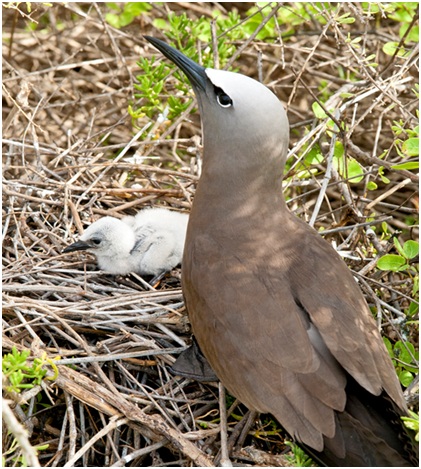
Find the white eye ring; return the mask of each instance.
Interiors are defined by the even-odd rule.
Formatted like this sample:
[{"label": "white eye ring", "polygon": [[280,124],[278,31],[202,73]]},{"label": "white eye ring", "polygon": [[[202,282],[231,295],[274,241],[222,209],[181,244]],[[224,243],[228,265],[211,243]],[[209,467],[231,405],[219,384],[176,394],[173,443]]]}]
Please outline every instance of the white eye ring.
[{"label": "white eye ring", "polygon": [[220,106],[224,108],[228,108],[232,106],[233,104],[232,100],[231,99],[227,94],[223,93],[219,93],[218,95],[217,93],[217,101]]}]

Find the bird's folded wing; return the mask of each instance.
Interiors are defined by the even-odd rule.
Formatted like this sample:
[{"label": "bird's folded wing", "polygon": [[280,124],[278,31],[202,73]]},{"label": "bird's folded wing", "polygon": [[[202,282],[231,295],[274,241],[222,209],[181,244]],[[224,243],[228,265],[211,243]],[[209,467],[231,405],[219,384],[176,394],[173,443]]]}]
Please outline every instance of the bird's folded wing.
[{"label": "bird's folded wing", "polygon": [[332,248],[314,233],[314,237],[303,253],[303,261],[307,264],[305,269],[300,269],[301,263],[296,263],[289,273],[294,284],[300,279],[304,282],[305,288],[297,289],[295,293],[297,299],[309,316],[311,321],[317,329],[327,347],[335,358],[358,383],[370,392],[378,396],[384,389],[403,410],[405,407],[394,368],[367,304],[349,269]]}]

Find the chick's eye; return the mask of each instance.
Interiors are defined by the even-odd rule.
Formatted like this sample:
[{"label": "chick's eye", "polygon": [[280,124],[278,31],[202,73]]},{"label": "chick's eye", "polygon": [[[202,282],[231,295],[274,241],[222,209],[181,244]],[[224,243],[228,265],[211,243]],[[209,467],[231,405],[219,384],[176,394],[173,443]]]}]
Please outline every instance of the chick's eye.
[{"label": "chick's eye", "polygon": [[91,240],[93,244],[97,245],[97,246],[101,244],[101,240],[98,238],[92,238]]},{"label": "chick's eye", "polygon": [[233,105],[233,101],[232,100],[222,89],[215,87],[215,90],[218,104],[222,107],[227,108],[232,106]]}]

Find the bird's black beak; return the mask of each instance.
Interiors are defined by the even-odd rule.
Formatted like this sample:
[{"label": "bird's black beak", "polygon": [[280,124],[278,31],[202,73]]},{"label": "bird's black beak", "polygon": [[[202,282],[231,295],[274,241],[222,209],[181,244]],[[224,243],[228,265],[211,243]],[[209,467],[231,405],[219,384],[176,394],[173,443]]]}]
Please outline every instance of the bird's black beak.
[{"label": "bird's black beak", "polygon": [[93,247],[92,245],[85,241],[81,241],[81,240],[70,245],[63,250],[63,253],[65,253],[77,251],[86,250]]},{"label": "bird's black beak", "polygon": [[206,91],[206,85],[209,80],[205,72],[205,68],[192,60],[163,41],[149,36],[144,36],[146,40],[150,42],[153,45],[169,59],[179,67],[187,76],[193,87],[197,88],[202,91]]}]

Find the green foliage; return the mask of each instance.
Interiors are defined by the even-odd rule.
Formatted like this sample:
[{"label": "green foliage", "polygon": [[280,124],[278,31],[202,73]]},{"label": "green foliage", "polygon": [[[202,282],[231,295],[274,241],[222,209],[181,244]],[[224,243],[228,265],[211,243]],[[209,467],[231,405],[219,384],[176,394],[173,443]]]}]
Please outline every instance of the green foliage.
[{"label": "green foliage", "polygon": [[378,187],[377,183],[376,183],[373,181],[368,181],[367,184],[367,190],[368,190],[372,191],[377,189]]},{"label": "green foliage", "polygon": [[406,241],[402,246],[396,237],[393,240],[396,248],[400,255],[392,254],[387,254],[381,257],[377,262],[377,266],[380,270],[397,272],[402,271],[406,271],[410,269],[409,261],[418,255],[419,249],[419,243],[415,241],[411,240]]},{"label": "green foliage", "polygon": [[[329,16],[340,25],[351,24],[356,21],[350,12],[343,13],[340,4],[315,3],[310,5],[306,2],[297,2],[292,6],[288,5],[281,8],[278,14],[278,21],[284,20],[284,24],[301,25],[309,21],[318,22],[322,25],[325,24],[325,18]],[[417,22],[407,31],[417,12],[418,3],[408,3],[396,2],[388,4],[378,4],[371,2],[361,2],[362,13],[370,17],[374,15],[384,16],[386,14],[392,20],[401,22],[400,38],[406,37],[398,52],[398,56],[403,56],[407,54],[405,46],[408,42],[418,42],[419,29]],[[348,31],[346,41],[354,50],[358,51],[361,63],[374,69],[379,64],[373,61],[377,54],[365,55],[360,45],[363,39],[362,35],[357,37],[353,31]],[[418,156],[418,134],[415,139],[406,143],[400,142],[402,147],[397,150],[404,156]],[[314,115],[319,119],[326,119],[327,115],[316,101],[312,106]],[[384,52],[393,56],[399,43],[394,41],[384,44]],[[418,169],[418,162],[407,162],[397,165],[392,169]],[[341,66],[338,65],[338,76],[349,81],[359,79],[356,73],[352,75],[341,73]],[[330,98],[328,88],[324,86],[323,93],[318,96],[325,102]],[[288,32],[293,35],[294,30]],[[351,93],[346,97],[353,97]],[[372,186],[370,190],[376,188]],[[326,11],[330,12],[327,16]]]},{"label": "green foliage", "polygon": [[327,8],[331,11],[337,11],[337,6],[333,6],[328,2],[316,2],[312,3],[306,2],[296,2],[288,5],[282,6],[278,12],[278,19],[279,23],[289,25],[291,29],[287,32],[291,35],[295,32],[295,26],[300,26],[310,21],[318,22],[321,26],[326,24],[326,19],[323,13],[323,9]]},{"label": "green foliage", "polygon": [[419,353],[410,342],[397,341],[393,346],[389,338],[383,337],[384,342],[395,367],[398,376],[401,383],[404,387],[408,387],[411,383],[418,372],[418,367]]},{"label": "green foliage", "polygon": [[55,376],[52,378],[45,378],[54,380],[58,375],[58,370],[52,359],[46,358],[46,354],[41,358],[35,358],[31,365],[27,360],[30,354],[30,350],[23,350],[22,352],[18,352],[14,346],[12,352],[4,356],[2,362],[2,372],[11,384],[5,388],[9,392],[14,392],[18,393],[23,389],[30,389],[41,383],[47,372],[45,365],[50,365],[54,368]]},{"label": "green foliage", "polygon": [[378,261],[377,265],[380,270],[388,271],[388,270],[396,272],[406,270],[407,268],[406,260],[401,256],[393,254],[388,254],[381,257]]},{"label": "green foliage", "polygon": [[[402,120],[393,122],[392,129],[396,137],[394,145],[398,153],[405,161],[397,164],[392,167],[392,169],[399,170],[410,170],[419,168],[419,163],[418,159],[419,155],[419,127],[418,125],[413,128],[406,128]],[[417,93],[414,89],[414,93],[417,94]]]},{"label": "green foliage", "polygon": [[142,93],[135,96],[140,97],[147,97],[147,103],[140,108],[135,109],[131,104],[128,109],[134,124],[136,119],[141,118],[148,114],[149,117],[157,111],[164,112],[164,104],[161,99],[160,95],[164,85],[164,79],[168,73],[168,66],[166,62],[155,63],[155,58],[149,59],[140,57],[139,62],[136,63],[143,71],[143,73],[137,77],[139,83],[134,85],[136,89]]},{"label": "green foliage", "polygon": [[[24,3],[26,7],[27,12],[29,15],[32,11],[32,2],[10,2],[6,3],[2,3],[3,8],[10,8],[17,9],[20,5]],[[50,7],[54,4],[46,2],[42,2],[42,6]],[[35,21],[31,18],[28,18],[32,21]]]},{"label": "green foliage", "polygon": [[140,16],[146,13],[152,9],[152,6],[147,2],[128,2],[118,3],[110,2],[106,3],[107,7],[116,12],[114,13],[106,13],[105,18],[108,23],[115,28],[119,29],[132,23],[136,17]]},{"label": "green foliage", "polygon": [[316,466],[312,460],[298,445],[293,442],[285,441],[286,445],[290,446],[293,456],[286,455],[286,458],[291,462],[294,467],[309,467]]},{"label": "green foliage", "polygon": [[[399,121],[393,121],[391,128],[394,134],[394,140],[393,144],[398,154],[402,158],[402,162],[395,164],[390,168],[393,170],[419,170],[419,125],[411,126],[407,127],[401,118]],[[384,167],[382,166],[378,169],[380,177],[385,184],[389,184],[390,180],[384,176]],[[419,86],[418,84],[411,90],[417,100],[419,97]],[[379,158],[383,158],[387,152],[384,152]]]},{"label": "green foliage", "polygon": [[312,107],[313,112],[316,118],[321,119],[325,119],[328,117],[321,105],[317,102],[313,102]]},{"label": "green foliage", "polygon": [[[243,29],[247,37],[248,37],[255,33],[256,29],[260,27],[263,21],[264,22],[266,17],[271,11],[274,6],[274,3],[259,3],[259,2],[247,11],[248,18],[244,24]],[[273,39],[277,37],[276,20],[273,16],[263,27],[259,32],[256,37],[257,40],[266,40],[270,38]]]},{"label": "green foliage", "polygon": [[[206,18],[192,19],[185,13],[180,14],[170,13],[167,19],[155,19],[153,25],[162,30],[169,40],[169,43],[173,45],[195,61],[199,61],[199,57],[197,49],[197,42],[210,43],[212,39],[210,19]],[[244,31],[244,28],[240,26],[241,20],[237,12],[230,12],[227,16],[223,15],[218,11],[213,12],[216,27],[217,43],[217,50],[221,68],[223,68],[236,49],[231,43],[233,41],[243,39],[247,37]],[[208,67],[213,67],[213,55],[211,49],[205,49],[202,53],[200,58],[203,66]],[[225,32],[224,37],[219,37]]]},{"label": "green foliage", "polygon": [[415,432],[415,441],[419,442],[419,415],[414,412],[410,410],[409,411],[410,417],[401,417],[401,418],[404,422],[405,426],[409,429]]},{"label": "green foliage", "polygon": [[[2,457],[3,463],[2,467],[28,467],[28,465],[25,456],[21,452],[18,441],[14,438],[9,448],[5,451],[3,453]],[[35,446],[34,448],[37,454],[41,451],[48,449],[49,444],[45,444],[43,445]],[[13,466],[8,462],[8,456],[13,463]]]},{"label": "green foliage", "polygon": [[[381,271],[404,272],[410,276],[413,283],[412,290],[412,295],[413,301],[410,302],[409,307],[404,311],[408,318],[412,318],[418,313],[419,307],[418,303],[419,293],[419,276],[417,267],[414,265],[410,265],[410,260],[415,258],[419,252],[419,243],[412,240],[407,240],[402,246],[397,238],[393,238],[393,241],[398,254],[387,254],[381,257],[377,262],[377,266]],[[387,238],[389,236],[386,229],[383,235]]]},{"label": "green foliage", "polygon": [[397,238],[394,238],[394,243],[396,248],[401,255],[402,256],[408,260],[412,259],[413,258],[419,254],[419,243],[415,241],[411,240],[406,241],[403,246],[400,243]]},{"label": "green foliage", "polygon": [[384,184],[389,184],[390,182],[390,181],[384,174],[384,166],[380,166],[378,170],[378,174],[380,178]]},{"label": "green foliage", "polygon": [[[419,323],[415,318],[419,310],[419,280],[418,265],[410,261],[418,255],[419,251],[419,243],[416,241],[408,240],[402,245],[396,237],[392,237],[397,254],[387,254],[383,256],[378,260],[377,265],[379,269],[384,271],[399,272],[407,275],[412,283],[412,293],[411,291],[412,300],[405,308],[404,312],[407,318],[407,324],[412,323]],[[412,375],[409,374],[412,370],[402,370],[396,369],[402,383],[412,381]],[[388,231],[387,223],[381,225],[382,230],[381,239],[389,239],[393,236]],[[392,355],[392,349],[388,346],[389,351]],[[409,344],[410,348],[413,346]]]},{"label": "green foliage", "polygon": [[[139,118],[146,116],[152,119],[159,113],[165,119],[173,120],[186,110],[190,102],[184,97],[192,95],[191,87],[184,75],[175,65],[167,61],[157,62],[153,56],[152,59],[140,58],[138,65],[142,72],[137,77],[138,83],[134,85],[138,92],[135,96],[142,99],[141,107],[130,105],[129,112],[134,121]],[[199,59],[197,48],[198,41],[205,43],[211,42],[211,26],[208,18],[190,19],[185,12],[181,14],[170,13],[166,19],[159,18],[154,20],[154,26],[162,30],[168,39],[168,43],[181,50],[189,57],[207,67],[213,67],[213,54],[210,48],[203,50]],[[232,41],[243,39],[247,36],[245,30],[241,26],[241,22],[238,13],[232,11],[226,16],[218,12],[214,12],[217,38],[224,32],[224,36],[217,39],[217,51],[221,69],[237,50]],[[172,70],[179,81],[174,85],[181,93],[176,96],[171,93],[165,93],[164,87],[169,85],[165,79]],[[162,92],[170,95],[166,101],[162,100]]]},{"label": "green foliage", "polygon": [[345,155],[343,144],[338,141],[335,144],[333,163],[333,166],[343,178],[348,179],[352,183],[359,183],[364,177],[364,171],[361,165],[353,158]]},{"label": "green foliage", "polygon": [[[6,3],[2,3],[2,7],[6,9],[13,9],[19,12],[20,16],[24,17],[26,21],[26,27],[29,31],[33,31],[37,29],[40,25],[48,24],[48,18],[45,14],[39,19],[35,20],[31,15],[34,11],[35,13],[37,9],[33,10],[33,5],[41,5],[44,7],[49,8],[53,6],[53,3],[44,2],[37,4],[30,2],[8,2]],[[59,29],[61,25],[61,21],[57,20],[56,25],[57,29]],[[8,44],[8,38],[2,39]],[[24,11],[24,5],[26,8],[26,14]]]},{"label": "green foliage", "polygon": [[406,3],[402,2],[393,2],[387,5],[384,5],[389,19],[399,22],[401,25],[399,32],[400,39],[406,38],[401,45],[398,41],[391,41],[384,44],[383,49],[384,53],[391,56],[397,54],[398,57],[407,57],[409,53],[405,46],[411,42],[419,42],[419,26],[417,22],[411,25],[412,22],[416,14],[418,6],[418,2],[410,2]]},{"label": "green foliage", "polygon": [[314,145],[307,154],[305,158],[305,162],[308,164],[318,164],[322,162],[324,158],[324,157],[318,145]]}]

